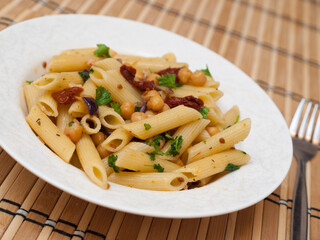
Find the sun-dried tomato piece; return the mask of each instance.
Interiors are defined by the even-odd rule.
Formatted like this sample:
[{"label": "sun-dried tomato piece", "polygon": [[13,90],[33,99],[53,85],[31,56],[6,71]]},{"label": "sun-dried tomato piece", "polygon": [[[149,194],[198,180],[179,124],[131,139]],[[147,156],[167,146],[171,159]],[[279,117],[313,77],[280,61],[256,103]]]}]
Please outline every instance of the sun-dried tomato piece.
[{"label": "sun-dried tomato piece", "polygon": [[162,70],[156,73],[160,75],[160,76],[163,75],[172,74],[176,75],[176,79],[175,82],[177,83],[179,82],[178,73],[181,68],[169,68]]},{"label": "sun-dried tomato piece", "polygon": [[177,106],[182,105],[193,108],[198,111],[200,111],[201,108],[204,104],[202,100],[197,98],[193,96],[187,96],[182,98],[180,97],[170,97],[166,98],[165,103],[169,105],[170,108],[176,107]]},{"label": "sun-dried tomato piece", "polygon": [[67,88],[63,90],[56,92],[52,93],[52,96],[58,103],[63,104],[69,104],[75,102],[76,100],[75,96],[79,96],[79,95],[83,90],[83,88],[79,87],[73,87],[71,88]]},{"label": "sun-dried tomato piece", "polygon": [[155,85],[153,81],[142,80],[136,81],[134,80],[136,72],[136,69],[126,65],[122,65],[120,68],[120,71],[122,75],[132,86],[136,87],[140,90],[142,91],[151,90],[155,89]]}]

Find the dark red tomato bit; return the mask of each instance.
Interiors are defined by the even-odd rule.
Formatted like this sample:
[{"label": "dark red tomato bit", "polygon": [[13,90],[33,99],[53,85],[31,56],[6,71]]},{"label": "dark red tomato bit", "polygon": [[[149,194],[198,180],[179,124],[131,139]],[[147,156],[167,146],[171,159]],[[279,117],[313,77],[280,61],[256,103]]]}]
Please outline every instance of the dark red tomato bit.
[{"label": "dark red tomato bit", "polygon": [[181,68],[169,68],[162,70],[156,73],[159,74],[161,76],[163,75],[172,74],[176,75],[176,83],[178,83],[179,82],[178,73]]},{"label": "dark red tomato bit", "polygon": [[149,90],[153,90],[155,89],[155,85],[153,81],[142,80],[136,81],[134,80],[136,72],[136,69],[126,65],[122,65],[120,68],[120,71],[123,77],[133,86],[138,88],[139,90],[144,91]]},{"label": "dark red tomato bit", "polygon": [[75,96],[79,96],[80,94],[83,90],[83,88],[79,87],[73,87],[71,88],[67,88],[61,91],[56,92],[52,93],[52,96],[58,103],[63,104],[70,104],[76,101],[76,100]]},{"label": "dark red tomato bit", "polygon": [[170,109],[171,108],[181,105],[185,105],[184,106],[190,107],[198,111],[200,111],[201,108],[204,104],[202,100],[193,96],[187,96],[182,98],[180,97],[170,97],[166,98],[165,103],[169,105]]}]

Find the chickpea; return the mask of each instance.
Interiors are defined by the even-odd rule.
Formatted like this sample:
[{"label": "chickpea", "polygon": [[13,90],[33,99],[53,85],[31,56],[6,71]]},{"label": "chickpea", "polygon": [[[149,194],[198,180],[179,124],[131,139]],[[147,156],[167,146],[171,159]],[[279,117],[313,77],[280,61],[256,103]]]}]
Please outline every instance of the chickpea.
[{"label": "chickpea", "polygon": [[159,111],[163,108],[164,104],[164,102],[162,98],[159,95],[151,97],[149,101],[147,103],[147,108],[152,110],[155,111]]},{"label": "chickpea", "polygon": [[97,147],[97,151],[98,151],[101,158],[103,158],[107,157],[110,153],[109,151],[104,148],[103,148],[101,144],[100,143]]},{"label": "chickpea", "polygon": [[166,102],[163,106],[163,107],[160,112],[162,112],[166,111],[170,109],[169,105],[167,105]]},{"label": "chickpea", "polygon": [[146,91],[141,95],[143,96],[141,96],[144,101],[149,101],[153,96],[157,96],[159,95],[158,91],[154,90],[150,90],[152,91]]},{"label": "chickpea", "polygon": [[123,102],[120,108],[121,110],[121,114],[123,118],[127,120],[130,119],[132,114],[134,113],[135,107],[132,103],[128,102],[124,102],[124,104]]},{"label": "chickpea", "polygon": [[146,80],[151,81],[152,81],[156,84],[158,84],[158,82],[157,78],[161,77],[159,76],[161,75],[154,73],[152,73],[148,75],[146,79]]},{"label": "chickpea", "polygon": [[197,86],[202,86],[206,83],[206,79],[207,80],[205,75],[202,71],[198,70],[200,71],[196,71],[192,73],[189,83],[192,85]]},{"label": "chickpea", "polygon": [[221,131],[216,127],[207,127],[206,129],[210,136],[212,136],[218,133],[219,132]]},{"label": "chickpea", "polygon": [[142,112],[134,112],[131,116],[131,122],[134,122],[142,120],[146,118],[147,118],[146,114]]},{"label": "chickpea", "polygon": [[168,53],[162,56],[162,59],[163,57],[166,61],[171,62],[176,62],[176,58],[174,54],[172,53]]},{"label": "chickpea", "polygon": [[190,80],[192,73],[187,67],[183,67],[185,68],[181,68],[178,73],[178,77],[180,82],[184,84],[188,83]]},{"label": "chickpea", "polygon": [[145,112],[147,118],[154,116],[156,114],[152,111],[149,110]]},{"label": "chickpea", "polygon": [[92,134],[91,137],[95,145],[96,146],[103,142],[106,138],[106,135],[102,132],[97,132],[99,133]]},{"label": "chickpea", "polygon": [[83,129],[78,120],[77,119],[73,119],[69,124],[67,124],[64,131],[65,135],[69,137],[72,141],[76,143],[81,138]]}]

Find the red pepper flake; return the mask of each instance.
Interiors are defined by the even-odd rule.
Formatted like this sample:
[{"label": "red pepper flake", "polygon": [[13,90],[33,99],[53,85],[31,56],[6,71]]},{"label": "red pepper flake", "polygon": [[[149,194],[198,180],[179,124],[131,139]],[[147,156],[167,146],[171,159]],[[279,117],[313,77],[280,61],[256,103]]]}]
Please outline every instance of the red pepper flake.
[{"label": "red pepper flake", "polygon": [[170,97],[166,98],[165,103],[169,105],[170,109],[171,108],[175,107],[179,105],[183,105],[189,107],[190,107],[198,111],[200,111],[201,108],[204,104],[202,100],[197,98],[193,96],[187,96],[182,98],[180,97]]},{"label": "red pepper flake", "polygon": [[219,138],[219,142],[223,144],[225,143],[225,139],[223,138]]},{"label": "red pepper flake", "polygon": [[121,90],[122,88],[123,90],[123,87],[120,83],[119,85],[118,83],[117,88]]},{"label": "red pepper flake", "polygon": [[42,67],[45,69],[47,65],[47,62],[45,60],[42,64]]},{"label": "red pepper flake", "polygon": [[52,93],[52,96],[58,103],[63,104],[70,104],[76,101],[76,100],[75,96],[79,96],[80,94],[83,90],[83,88],[79,87],[73,87],[71,88],[67,88],[61,91],[56,92]]}]

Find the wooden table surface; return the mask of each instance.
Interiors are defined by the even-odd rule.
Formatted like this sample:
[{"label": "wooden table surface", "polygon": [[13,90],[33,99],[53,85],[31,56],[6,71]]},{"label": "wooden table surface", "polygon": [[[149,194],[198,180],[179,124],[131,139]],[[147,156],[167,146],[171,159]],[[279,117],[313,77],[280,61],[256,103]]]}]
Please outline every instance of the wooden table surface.
[{"label": "wooden table surface", "polygon": [[[133,0],[0,0],[0,31],[24,20],[46,15],[84,13],[111,16],[144,22],[176,33],[193,40],[225,57],[249,75],[264,89],[277,105],[289,124],[300,99],[304,97],[319,104],[320,95],[320,2],[316,0]],[[290,239],[290,232],[292,199],[296,168],[294,160],[289,173],[282,184],[268,197],[255,205],[240,211],[221,216],[193,219],[164,219],[133,215],[97,206],[72,196],[46,183],[22,167],[2,149],[0,159],[0,238],[7,239],[163,239]],[[320,155],[318,150],[317,158],[307,164],[307,174],[309,201],[309,239],[320,239]]]}]

